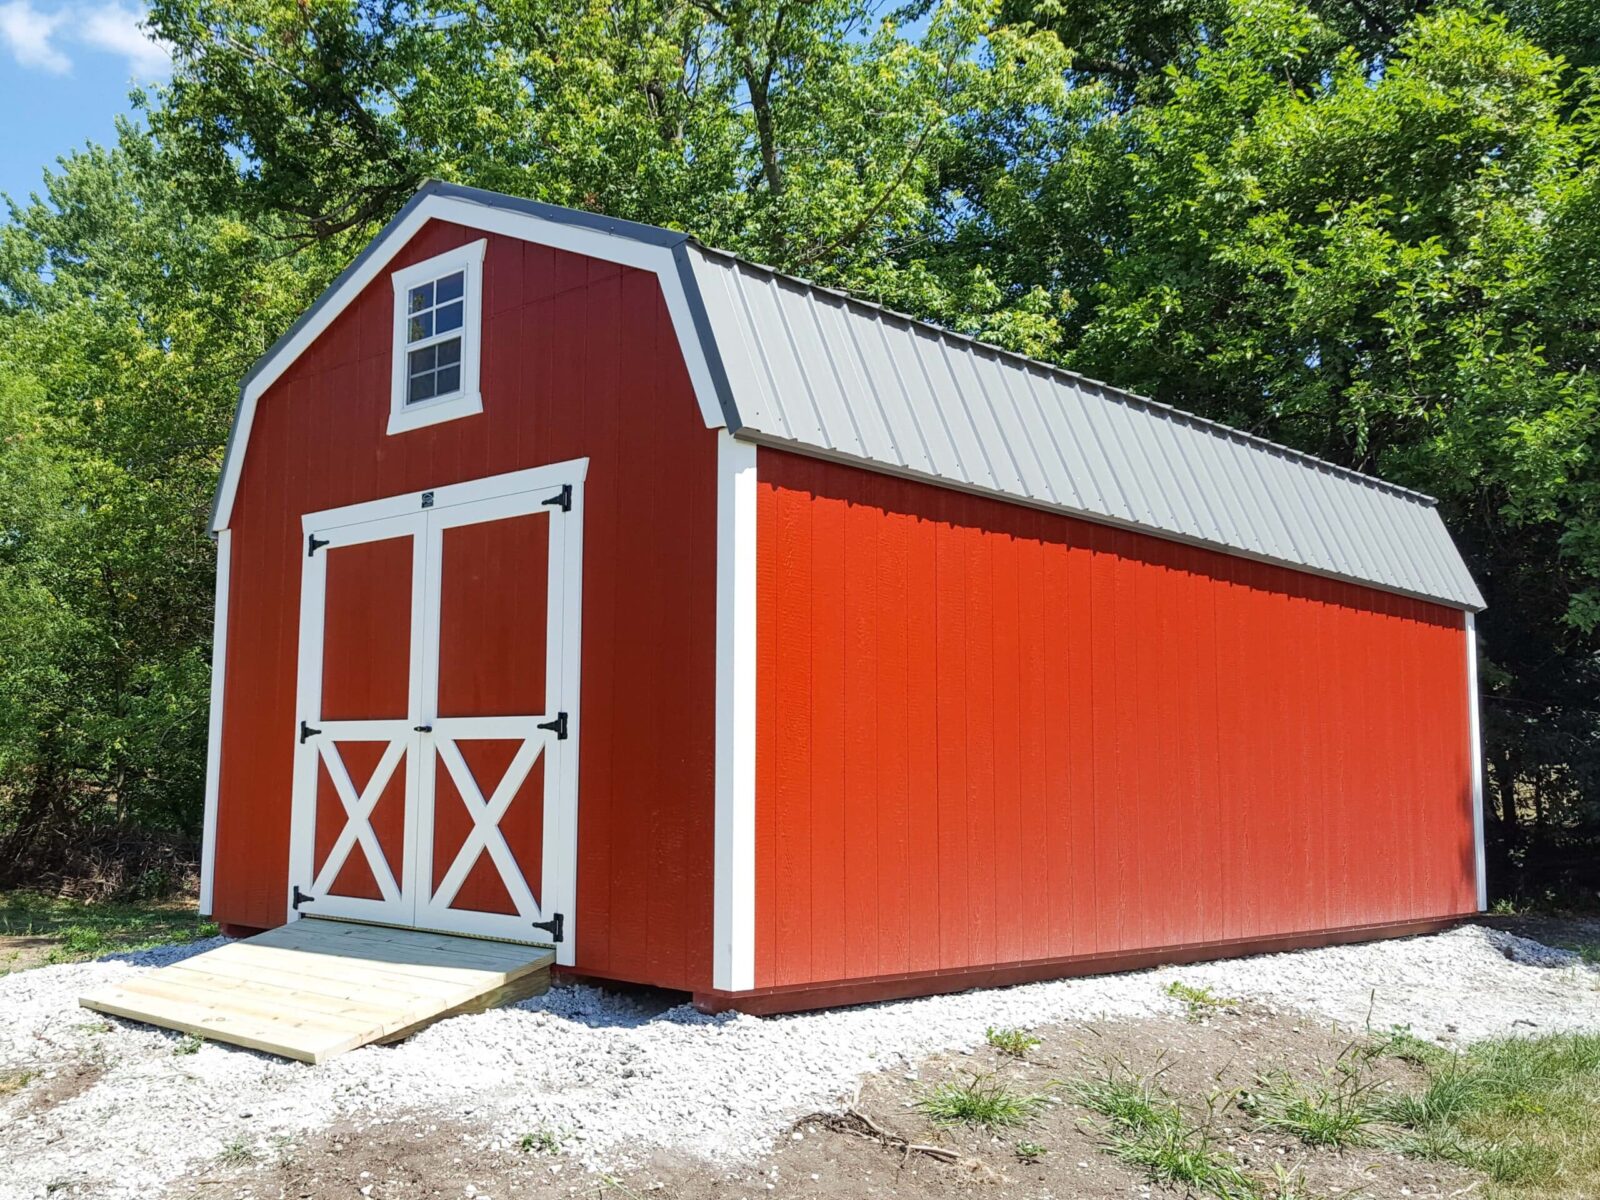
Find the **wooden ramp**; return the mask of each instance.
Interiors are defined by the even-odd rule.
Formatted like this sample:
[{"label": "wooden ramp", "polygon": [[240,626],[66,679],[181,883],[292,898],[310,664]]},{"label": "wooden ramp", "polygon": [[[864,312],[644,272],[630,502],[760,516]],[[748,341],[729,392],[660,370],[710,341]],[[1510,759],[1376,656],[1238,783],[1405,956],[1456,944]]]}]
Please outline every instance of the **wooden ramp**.
[{"label": "wooden ramp", "polygon": [[83,1007],[315,1064],[364,1044],[399,1040],[444,1017],[490,1009],[547,991],[553,952],[539,947],[311,918],[306,918],[255,937],[229,944],[81,998]]}]

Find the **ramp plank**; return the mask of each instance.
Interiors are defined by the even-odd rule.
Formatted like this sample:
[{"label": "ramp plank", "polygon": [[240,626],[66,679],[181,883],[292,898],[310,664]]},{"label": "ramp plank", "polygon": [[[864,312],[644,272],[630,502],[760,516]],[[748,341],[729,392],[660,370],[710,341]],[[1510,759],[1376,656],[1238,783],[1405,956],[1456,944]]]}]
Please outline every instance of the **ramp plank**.
[{"label": "ramp plank", "polygon": [[315,1064],[368,1043],[397,1041],[447,1016],[483,1010],[547,991],[554,954],[546,948],[309,918],[131,978],[79,1000],[85,1008]]}]

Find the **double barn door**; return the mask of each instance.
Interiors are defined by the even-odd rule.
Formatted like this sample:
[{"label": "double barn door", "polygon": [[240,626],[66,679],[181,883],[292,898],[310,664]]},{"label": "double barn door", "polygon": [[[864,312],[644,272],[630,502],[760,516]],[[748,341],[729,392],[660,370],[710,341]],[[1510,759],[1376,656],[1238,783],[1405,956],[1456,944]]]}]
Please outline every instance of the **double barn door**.
[{"label": "double barn door", "polygon": [[570,963],[576,851],[578,628],[580,610],[582,461],[506,475],[306,516],[289,897],[296,913],[556,945],[558,962]]}]

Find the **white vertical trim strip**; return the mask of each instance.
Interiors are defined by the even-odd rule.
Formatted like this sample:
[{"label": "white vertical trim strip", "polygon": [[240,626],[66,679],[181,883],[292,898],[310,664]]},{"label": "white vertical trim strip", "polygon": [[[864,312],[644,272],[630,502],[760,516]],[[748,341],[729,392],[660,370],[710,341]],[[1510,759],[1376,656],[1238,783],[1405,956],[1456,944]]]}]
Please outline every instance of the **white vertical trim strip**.
[{"label": "white vertical trim strip", "polygon": [[755,925],[756,555],[757,472],[755,447],[718,430],[717,579],[714,952],[713,987],[727,992],[753,989]]},{"label": "white vertical trim strip", "polygon": [[213,646],[212,653],[208,742],[204,797],[204,815],[201,858],[199,910],[202,915],[211,916],[214,903],[214,886],[226,664],[231,562],[231,529],[218,531],[215,586]]},{"label": "white vertical trim strip", "polygon": [[1464,614],[1467,677],[1468,685],[1471,775],[1475,852],[1477,909],[1481,912],[1487,910],[1487,890],[1484,819],[1484,787],[1477,644],[1474,613],[1469,611]]},{"label": "white vertical trim strip", "polygon": [[294,888],[303,882],[309,890],[314,863],[315,801],[320,755],[315,745],[299,739],[299,723],[302,719],[315,726],[320,722],[321,704],[327,555],[307,555],[302,564],[299,623],[296,703],[291,725],[284,731],[295,751],[292,791],[288,873],[284,881],[285,921],[294,921],[300,916],[293,903]]}]

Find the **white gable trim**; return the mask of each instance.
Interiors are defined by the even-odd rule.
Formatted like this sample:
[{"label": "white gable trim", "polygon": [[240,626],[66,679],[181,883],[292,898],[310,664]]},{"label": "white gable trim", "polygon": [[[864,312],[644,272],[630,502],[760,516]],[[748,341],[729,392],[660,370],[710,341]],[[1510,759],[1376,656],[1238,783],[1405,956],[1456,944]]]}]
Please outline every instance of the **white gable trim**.
[{"label": "white gable trim", "polygon": [[215,533],[228,528],[259,399],[368,285],[386,271],[396,255],[429,220],[441,220],[651,272],[659,280],[706,427],[723,428],[726,424],[713,375],[695,324],[693,310],[671,245],[651,244],[584,225],[562,223],[529,213],[496,208],[447,194],[426,194],[384,233],[352,271],[318,302],[292,336],[263,359],[242,389],[234,431],[223,466],[212,529]]}]

